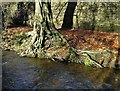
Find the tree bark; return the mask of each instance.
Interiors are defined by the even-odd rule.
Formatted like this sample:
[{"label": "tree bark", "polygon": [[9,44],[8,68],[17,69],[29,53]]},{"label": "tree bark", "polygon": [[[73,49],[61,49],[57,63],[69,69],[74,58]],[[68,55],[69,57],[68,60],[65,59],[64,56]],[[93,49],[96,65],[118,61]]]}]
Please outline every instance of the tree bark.
[{"label": "tree bark", "polygon": [[[31,37],[28,39],[26,43],[23,43],[21,47],[23,47],[22,51],[19,52],[21,56],[39,57],[41,58],[44,57],[51,57],[51,53],[50,55],[48,54],[50,56],[47,56],[47,52],[46,51],[54,46],[53,50],[54,49],[56,49],[56,46],[53,45],[57,45],[60,46],[67,45],[67,42],[61,34],[55,29],[53,21],[51,6],[51,3],[47,2],[48,3],[42,2],[36,2],[35,18],[34,27],[33,31],[29,33]],[[55,51],[50,51],[53,52]],[[39,9],[38,7],[39,5]]]},{"label": "tree bark", "polygon": [[75,8],[77,4],[77,2],[68,2],[68,5],[66,10],[65,13],[63,21],[62,28],[66,28],[71,29],[73,24],[73,16]]}]

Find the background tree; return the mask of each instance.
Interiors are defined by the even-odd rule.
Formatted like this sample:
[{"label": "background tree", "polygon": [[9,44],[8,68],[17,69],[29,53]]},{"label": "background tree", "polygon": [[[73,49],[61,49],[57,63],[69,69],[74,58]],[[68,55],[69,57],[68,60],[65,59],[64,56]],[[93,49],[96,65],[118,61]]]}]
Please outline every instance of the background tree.
[{"label": "background tree", "polygon": [[66,28],[71,29],[73,25],[73,16],[75,8],[77,4],[77,2],[68,2],[68,4],[67,8],[65,12],[63,21],[62,28]]}]

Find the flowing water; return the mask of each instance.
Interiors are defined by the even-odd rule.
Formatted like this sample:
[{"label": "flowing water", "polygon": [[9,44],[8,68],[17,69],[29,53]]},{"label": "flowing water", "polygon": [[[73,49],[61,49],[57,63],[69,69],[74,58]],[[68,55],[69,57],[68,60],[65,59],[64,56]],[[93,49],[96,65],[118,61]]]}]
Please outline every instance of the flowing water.
[{"label": "flowing water", "polygon": [[72,63],[53,62],[48,59],[30,58],[26,57],[22,57],[18,56],[15,52],[9,51],[3,51],[2,56],[2,85],[3,89],[91,89],[96,88],[100,89],[105,88],[111,88],[109,89],[115,88],[120,90],[120,70],[110,69],[107,68],[103,69],[93,68],[78,64]]}]

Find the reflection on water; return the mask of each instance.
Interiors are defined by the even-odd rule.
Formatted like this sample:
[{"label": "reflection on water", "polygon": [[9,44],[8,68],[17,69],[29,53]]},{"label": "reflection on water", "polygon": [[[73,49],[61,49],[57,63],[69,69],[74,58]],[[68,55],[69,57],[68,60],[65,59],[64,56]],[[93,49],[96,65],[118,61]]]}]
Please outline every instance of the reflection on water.
[{"label": "reflection on water", "polygon": [[22,57],[17,56],[15,52],[9,51],[3,51],[3,61],[2,65],[3,69],[3,90],[4,88],[11,89],[30,89],[28,88],[37,89],[53,89],[58,88],[56,89],[63,88],[69,89],[73,89],[96,88],[115,88],[120,89],[120,70],[110,69],[104,68],[106,69],[102,69],[87,67],[79,64],[71,63],[54,62],[47,59],[32,58]]}]

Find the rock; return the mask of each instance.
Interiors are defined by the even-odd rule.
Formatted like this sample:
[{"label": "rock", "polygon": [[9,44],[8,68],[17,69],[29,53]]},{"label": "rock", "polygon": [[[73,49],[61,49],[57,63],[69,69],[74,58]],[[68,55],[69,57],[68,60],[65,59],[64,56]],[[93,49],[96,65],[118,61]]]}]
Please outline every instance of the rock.
[{"label": "rock", "polygon": [[[91,51],[87,51],[82,53],[81,58],[83,60],[84,64],[89,65],[90,67],[90,65],[94,66],[94,62],[98,63],[99,64],[104,67],[106,67],[115,68],[116,58],[116,57],[112,55],[115,55],[115,52],[113,51],[107,50],[105,51],[97,52]],[[118,65],[120,65],[119,63]]]}]

